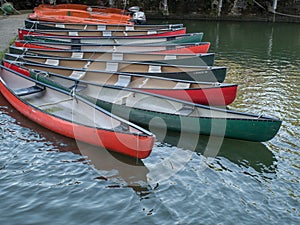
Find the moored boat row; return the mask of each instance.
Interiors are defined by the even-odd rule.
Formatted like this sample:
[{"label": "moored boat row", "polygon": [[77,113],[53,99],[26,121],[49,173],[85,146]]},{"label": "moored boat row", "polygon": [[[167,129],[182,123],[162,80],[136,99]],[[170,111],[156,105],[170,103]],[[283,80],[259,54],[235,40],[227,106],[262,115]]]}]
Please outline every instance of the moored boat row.
[{"label": "moored boat row", "polygon": [[[237,84],[225,84],[227,68],[223,66],[214,66],[214,53],[208,53],[210,43],[202,42],[203,32],[188,34],[182,24],[154,25],[130,25],[130,13],[128,19],[117,28],[114,24],[117,16],[106,12],[104,23],[94,21],[91,25],[78,16],[73,22],[69,21],[80,11],[86,11],[86,6],[74,5],[75,9],[66,4],[56,14],[53,7],[41,5],[35,12],[38,17],[25,20],[25,28],[19,28],[19,38],[9,49],[2,62],[1,71],[1,84],[0,89],[4,97],[22,113],[34,121],[60,134],[137,158],[149,157],[156,135],[146,130],[152,127],[180,132],[185,132],[260,142],[267,141],[273,138],[279,130],[282,121],[276,118],[248,113],[237,112],[223,108],[233,102],[237,94]],[[66,11],[70,13],[69,18],[62,21],[62,14],[65,18]],[[57,15],[58,19],[46,19],[51,15]],[[30,109],[35,111],[34,115],[29,113]],[[47,124],[53,120],[53,124]],[[86,135],[81,131],[87,131]],[[71,130],[72,125],[75,129]]]}]

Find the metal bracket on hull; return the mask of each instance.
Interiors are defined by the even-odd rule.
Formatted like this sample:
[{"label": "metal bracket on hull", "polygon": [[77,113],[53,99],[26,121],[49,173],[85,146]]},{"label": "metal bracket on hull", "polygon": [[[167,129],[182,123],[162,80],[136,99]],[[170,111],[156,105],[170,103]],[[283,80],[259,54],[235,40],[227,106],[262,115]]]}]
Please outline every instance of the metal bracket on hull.
[{"label": "metal bracket on hull", "polygon": [[35,85],[30,87],[24,88],[22,88],[14,90],[15,94],[18,96],[23,96],[33,94],[44,91],[45,89],[45,87],[43,87],[45,86]]}]

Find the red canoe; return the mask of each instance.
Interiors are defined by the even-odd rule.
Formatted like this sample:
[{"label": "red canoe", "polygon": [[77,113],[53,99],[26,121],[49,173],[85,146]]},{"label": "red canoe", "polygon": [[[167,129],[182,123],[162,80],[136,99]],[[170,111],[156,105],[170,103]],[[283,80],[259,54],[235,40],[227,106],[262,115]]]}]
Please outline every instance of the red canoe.
[{"label": "red canoe", "polygon": [[124,154],[132,157],[141,158],[145,158],[150,155],[156,137],[151,133],[102,109],[87,101],[79,96],[72,96],[69,92],[63,91],[39,82],[7,68],[0,66],[0,91],[10,104],[27,117],[33,121],[55,132],[71,138],[94,145],[104,147],[109,150]]},{"label": "red canoe", "polygon": [[15,41],[15,46],[17,47],[34,48],[52,50],[74,50],[81,51],[92,50],[95,52],[99,51],[116,52],[116,51],[121,52],[143,52],[159,54],[194,54],[207,53],[210,46],[210,42],[203,42],[195,44],[172,45],[172,46],[152,45],[147,46],[143,45],[110,45],[104,46],[88,44],[77,45],[57,43],[41,42],[30,42],[19,40]]},{"label": "red canoe", "polygon": [[19,27],[18,34],[20,40],[24,40],[24,36],[26,35],[43,36],[66,37],[78,37],[82,38],[87,37],[123,37],[142,38],[165,37],[173,37],[173,36],[186,34],[186,28],[184,27],[185,28],[180,28],[171,30],[143,31],[134,30],[132,31],[100,31],[92,30],[94,31],[79,30],[73,31],[75,30],[39,30],[35,29],[35,30],[20,28]]},{"label": "red canoe", "polygon": [[[105,73],[85,72],[83,78],[79,79],[82,81],[104,85],[116,85],[126,84],[126,87],[138,90],[157,94],[205,105],[222,106],[231,104],[235,100],[237,91],[237,85],[235,84],[216,83],[206,82],[191,82],[173,79],[165,79],[160,77],[156,77],[136,75],[127,76],[115,73]],[[55,74],[66,77],[71,77],[70,74],[74,73],[75,70],[57,68],[49,66],[29,63],[24,63],[21,65],[4,60],[4,66],[30,77],[30,70],[41,70],[46,71],[50,74]]]}]

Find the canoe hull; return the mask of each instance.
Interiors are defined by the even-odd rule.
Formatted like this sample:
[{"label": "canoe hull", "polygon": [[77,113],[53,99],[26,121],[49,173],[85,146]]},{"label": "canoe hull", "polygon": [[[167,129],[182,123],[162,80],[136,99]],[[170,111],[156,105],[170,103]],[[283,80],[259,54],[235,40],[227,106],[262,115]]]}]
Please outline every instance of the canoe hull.
[{"label": "canoe hull", "polygon": [[25,42],[21,40],[17,40],[19,41],[15,41],[15,46],[18,47],[31,48],[35,48],[49,50],[63,50],[86,51],[90,51],[92,50],[96,52],[101,51],[114,52],[118,51],[119,52],[144,52],[156,54],[196,54],[207,53],[210,47],[210,43],[205,43],[189,45],[183,45],[179,47],[173,46],[142,46],[144,47],[127,45],[125,46],[110,46],[107,49],[106,46],[94,45],[74,45],[60,44],[37,42]]},{"label": "canoe hull", "polygon": [[106,148],[106,149],[130,156],[140,158],[145,158],[149,156],[152,150],[152,147],[154,143],[154,138],[150,136],[140,136],[123,133],[115,132],[103,129],[99,129],[78,124],[73,123],[51,115],[40,110],[27,104],[21,100],[15,95],[5,86],[3,82],[0,82],[0,90],[2,94],[12,106],[29,119],[46,128],[62,135],[97,146]]},{"label": "canoe hull", "polygon": [[176,24],[150,25],[147,24],[145,25],[125,25],[100,24],[102,23],[96,24],[89,24],[67,23],[63,22],[59,23],[54,22],[38,21],[26,19],[25,22],[25,27],[28,29],[43,29],[50,30],[48,29],[57,30],[67,30],[65,29],[72,30],[126,30],[150,30],[173,29],[182,28],[184,24]]},{"label": "canoe hull", "polygon": [[[110,61],[115,60],[115,55],[122,55],[122,59],[126,61],[131,61],[144,62],[158,64],[180,65],[195,66],[213,66],[214,62],[215,55],[213,53],[193,55],[168,55],[158,54],[136,53],[118,53],[97,52],[99,53],[91,52],[81,52],[83,53],[76,57],[79,59],[83,59],[98,60],[98,59]],[[41,56],[58,57],[67,58],[76,58],[72,57],[78,53],[74,51],[50,50],[21,48],[13,47],[15,46],[10,46],[9,53],[14,54],[22,55]]]},{"label": "canoe hull", "polygon": [[219,88],[218,87],[214,88],[209,88],[200,90],[198,89],[186,89],[188,90],[180,89],[167,90],[157,89],[143,89],[142,91],[153,93],[170,97],[180,99],[186,101],[192,102],[205,105],[218,106],[222,106],[231,104],[235,99],[236,98],[237,86],[230,86]]},{"label": "canoe hull", "polygon": [[[219,106],[223,106],[231,104],[235,100],[237,91],[237,85],[227,85],[219,84],[221,85],[212,84],[212,86],[205,88],[176,89],[172,88],[164,88],[166,89],[160,88],[132,88],[141,91],[157,94],[174,98],[182,100],[196,103],[206,105]],[[29,70],[30,66],[28,68],[19,66],[15,64],[10,63],[4,60],[3,62],[5,67],[9,68],[26,76],[32,76]],[[45,67],[41,67],[40,70],[45,69]],[[105,85],[104,83],[100,83],[101,85]]]},{"label": "canoe hull", "polygon": [[[119,69],[109,72],[119,72],[129,74],[136,74],[148,76],[153,77],[160,77],[180,80],[202,82],[216,82],[221,83],[225,80],[227,69],[226,67],[206,67],[204,68],[200,67],[196,67],[189,71],[181,71],[189,67],[182,67],[182,70],[178,69],[176,65],[166,65],[166,68],[177,72],[158,72],[154,71],[142,72],[142,71],[147,71],[149,66],[150,69],[153,64],[134,64],[129,62],[129,63],[121,65]],[[77,60],[78,64],[70,64],[71,60],[66,60],[64,66],[55,65],[50,65],[46,64],[44,59],[36,57],[27,57],[19,58],[18,59],[19,55],[12,55],[6,54],[5,57],[6,60],[32,63],[38,66],[38,64],[45,68],[41,70],[47,70],[47,68],[54,68],[74,70],[78,70],[90,72],[97,72],[101,73],[110,71],[105,71],[105,68],[101,70],[100,68],[100,64],[103,66],[107,62],[99,62],[98,67],[96,66],[97,62],[96,61],[92,68],[92,62],[89,68],[84,69],[79,65],[83,63]],[[133,70],[135,66],[141,68],[141,70],[136,69],[136,71]],[[165,66],[157,64],[158,68]]]},{"label": "canoe hull", "polygon": [[168,45],[175,44],[180,45],[185,44],[200,43],[203,37],[203,33],[193,33],[189,34],[175,35],[164,37],[146,37],[142,38],[138,37],[118,36],[112,37],[88,37],[68,36],[64,36],[60,37],[56,36],[48,36],[40,34],[20,34],[19,30],[19,39],[24,40],[28,42],[35,42],[33,41],[40,42],[58,43],[67,44],[96,44],[100,45],[107,44],[134,44],[157,45],[157,44],[164,45]]},{"label": "canoe hull", "polygon": [[169,130],[177,132],[184,132],[205,135],[244,140],[258,142],[264,142],[273,138],[277,133],[281,125],[281,121],[248,120],[212,118],[197,118],[185,116],[180,116],[161,113],[159,112],[147,111],[115,104],[98,100],[96,104],[114,114],[125,118],[125,114],[127,119],[148,129],[158,128],[164,130]]},{"label": "canoe hull", "polygon": [[[78,92],[80,96],[95,103],[100,107],[112,113],[132,122],[140,125],[150,130],[156,128],[167,131],[183,132],[228,138],[259,142],[267,141],[273,138],[277,133],[280,128],[282,121],[278,119],[252,114],[241,113],[223,109],[204,106],[180,101],[157,95],[141,93],[134,94],[131,90],[125,90],[126,94],[121,94],[124,89],[112,88],[104,87],[94,87],[88,88]],[[35,76],[35,78],[43,82],[49,83],[60,88],[66,88],[55,81],[43,76]],[[130,103],[126,99],[128,95],[137,99]],[[117,98],[117,104],[111,96],[116,96],[120,95],[126,98]],[[194,115],[190,110],[193,106],[192,111],[198,111]],[[107,99],[107,97],[111,99],[111,101],[99,99],[102,98]],[[188,106],[188,108],[183,109],[183,106]],[[104,93],[99,97],[100,92]],[[91,83],[87,86],[93,86]],[[105,89],[108,91],[105,95]],[[187,112],[178,112],[184,110]],[[90,92],[93,88],[94,92]],[[150,107],[152,104],[153,108]]]},{"label": "canoe hull", "polygon": [[107,38],[118,37],[143,38],[167,37],[174,37],[178,35],[182,35],[186,34],[186,28],[180,28],[175,30],[167,31],[163,31],[151,33],[150,31],[95,31],[74,31],[68,32],[70,31],[48,30],[36,30],[22,29],[18,29],[18,33],[19,39],[24,40],[24,36],[27,35],[43,36],[68,37],[86,38],[91,37],[103,37]]}]

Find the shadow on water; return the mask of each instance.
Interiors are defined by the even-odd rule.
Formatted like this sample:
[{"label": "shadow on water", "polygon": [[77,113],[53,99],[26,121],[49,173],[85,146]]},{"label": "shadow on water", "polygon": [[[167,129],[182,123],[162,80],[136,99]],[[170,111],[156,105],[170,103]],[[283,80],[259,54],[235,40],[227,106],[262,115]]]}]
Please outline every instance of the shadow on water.
[{"label": "shadow on water", "polygon": [[[45,128],[29,120],[13,108],[0,93],[0,106],[5,106],[0,112],[8,115],[16,120],[16,124],[38,132],[42,141],[49,141],[59,152],[71,152],[75,154],[79,154],[84,157],[78,161],[91,164],[100,175],[94,179],[114,181],[116,184],[107,188],[129,187],[136,191],[140,196],[147,195],[152,188],[147,179],[147,174],[149,174],[149,169],[144,165],[143,161],[108,151],[104,149],[79,142],[52,132]],[[272,152],[262,143],[251,142],[229,139],[225,139],[221,138],[178,133],[169,131],[161,141],[166,143],[186,150],[190,150],[207,157],[224,157],[239,166],[248,168],[250,167],[261,173],[275,173],[276,169],[276,159]],[[220,144],[218,147],[216,143]]]},{"label": "shadow on water", "polygon": [[[229,160],[239,166],[242,166],[248,168],[250,167],[260,173],[276,173],[276,160],[275,156],[263,143],[238,140],[230,139],[224,139],[221,137],[215,137],[201,136],[193,134],[181,134],[174,132],[168,132],[162,141],[175,146],[182,148],[182,149],[195,151],[197,153],[209,157],[223,157]],[[219,146],[214,144],[219,143]]]},{"label": "shadow on water", "polygon": [[94,179],[114,181],[115,185],[108,186],[108,188],[129,187],[136,191],[140,195],[150,190],[148,185],[146,176],[149,170],[145,166],[142,160],[137,159],[116,153],[108,151],[106,149],[89,145],[55,133],[29,120],[11,106],[0,93],[0,106],[5,106],[0,109],[0,120],[1,118],[1,114],[5,114],[16,120],[14,123],[22,127],[28,128],[38,133],[40,137],[39,140],[43,141],[50,142],[50,145],[60,152],[71,152],[75,154],[80,154],[84,158],[77,160],[83,163],[90,163],[100,175]]}]

